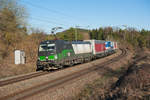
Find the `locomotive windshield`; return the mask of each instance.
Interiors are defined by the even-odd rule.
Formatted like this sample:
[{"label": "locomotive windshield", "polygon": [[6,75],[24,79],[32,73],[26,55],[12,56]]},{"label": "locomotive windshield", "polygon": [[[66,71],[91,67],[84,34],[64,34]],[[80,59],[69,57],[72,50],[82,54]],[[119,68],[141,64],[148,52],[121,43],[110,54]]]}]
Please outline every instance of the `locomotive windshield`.
[{"label": "locomotive windshield", "polygon": [[55,44],[41,44],[39,47],[39,51],[54,51],[55,49]]}]

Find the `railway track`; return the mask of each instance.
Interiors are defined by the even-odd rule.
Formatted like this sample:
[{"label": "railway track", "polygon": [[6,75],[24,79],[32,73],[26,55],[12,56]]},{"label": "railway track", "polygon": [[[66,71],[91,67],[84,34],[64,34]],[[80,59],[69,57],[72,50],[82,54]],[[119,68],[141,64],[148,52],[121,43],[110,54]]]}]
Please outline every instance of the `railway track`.
[{"label": "railway track", "polygon": [[47,74],[49,72],[34,72],[36,73],[26,74],[28,75],[23,75],[12,78],[4,80],[1,80],[0,83],[0,87],[2,87],[2,86],[14,83],[21,81],[22,81],[36,77]]},{"label": "railway track", "polygon": [[60,85],[65,83],[69,81],[80,77],[89,73],[100,69],[106,66],[107,65],[119,60],[120,59],[125,56],[126,56],[127,52],[125,51],[127,50],[121,49],[122,53],[118,56],[105,62],[100,65],[96,65],[92,67],[78,71],[62,77],[60,77],[54,80],[48,81],[45,83],[43,83],[39,85],[23,90],[19,92],[14,93],[3,97],[0,97],[0,100],[18,100],[26,98],[34,95],[40,92],[44,91],[48,89],[53,89]]},{"label": "railway track", "polygon": [[[2,80],[0,80],[0,87],[11,84],[22,81],[36,77],[44,75],[49,74],[49,72],[44,72],[40,71],[40,72],[31,73],[26,75],[22,75],[11,78]],[[53,72],[59,71],[64,69],[60,69]],[[51,73],[52,73],[52,72],[51,71]]]}]

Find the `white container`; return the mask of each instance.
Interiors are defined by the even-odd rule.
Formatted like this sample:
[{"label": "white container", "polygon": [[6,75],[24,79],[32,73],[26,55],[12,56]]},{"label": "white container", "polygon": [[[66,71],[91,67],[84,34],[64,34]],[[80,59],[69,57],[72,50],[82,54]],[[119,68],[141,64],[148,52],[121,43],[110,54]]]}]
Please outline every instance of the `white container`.
[{"label": "white container", "polygon": [[78,42],[76,43],[72,43],[72,46],[74,50],[75,54],[81,54],[88,53],[92,53],[92,51],[91,44],[82,42]]},{"label": "white container", "polygon": [[114,49],[115,49],[114,44],[116,42],[111,42],[111,48]]},{"label": "white container", "polygon": [[21,50],[15,50],[15,64],[25,64],[25,52]]}]

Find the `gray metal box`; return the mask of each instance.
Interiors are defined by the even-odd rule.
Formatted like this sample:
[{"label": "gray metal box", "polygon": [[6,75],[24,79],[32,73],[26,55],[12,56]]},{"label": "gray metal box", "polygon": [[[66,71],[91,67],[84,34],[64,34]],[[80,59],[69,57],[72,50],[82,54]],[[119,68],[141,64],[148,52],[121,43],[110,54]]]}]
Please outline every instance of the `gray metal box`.
[{"label": "gray metal box", "polygon": [[25,64],[25,52],[21,50],[15,50],[15,64]]}]

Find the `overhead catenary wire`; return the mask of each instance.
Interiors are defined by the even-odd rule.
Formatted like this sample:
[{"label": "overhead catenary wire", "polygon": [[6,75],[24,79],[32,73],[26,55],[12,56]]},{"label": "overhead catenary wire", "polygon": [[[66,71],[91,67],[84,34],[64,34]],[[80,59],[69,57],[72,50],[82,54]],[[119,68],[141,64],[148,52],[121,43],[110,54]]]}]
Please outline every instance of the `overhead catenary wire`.
[{"label": "overhead catenary wire", "polygon": [[[38,21],[36,20],[40,21],[36,24],[35,25],[39,25],[41,26],[37,28],[40,29],[46,27],[49,28],[51,27],[52,29],[52,27],[63,26],[63,29],[66,29],[66,27],[71,27],[65,24],[61,24],[53,21],[50,21],[48,20],[35,17],[30,17],[31,19],[29,20],[34,21]],[[45,33],[46,32],[50,33],[49,32],[52,30],[50,29],[46,31],[45,29]],[[45,24],[40,24],[43,23]],[[34,27],[35,27],[36,26],[34,26]],[[44,29],[42,29],[42,30],[43,30]]]},{"label": "overhead catenary wire", "polygon": [[[85,26],[77,24],[77,21],[75,25],[75,23],[70,24],[66,24],[69,22],[71,23],[71,20],[67,21],[68,22],[63,22],[63,23],[62,25],[62,21],[55,20],[47,17],[48,18],[44,17],[40,17],[39,19],[36,15],[36,17],[30,17],[32,21],[33,20],[37,20],[38,21],[48,23],[46,24],[52,26],[52,24],[54,24],[58,26],[72,27],[76,28],[77,25],[84,27],[85,27]],[[67,17],[67,20],[71,18],[72,20],[73,18],[74,17],[65,14],[59,11],[53,10],[51,9],[40,5],[34,4],[30,2],[26,1],[21,1],[24,2],[25,5],[26,3],[30,6],[35,7],[33,8],[43,9],[47,11],[47,13],[51,13],[50,14],[52,13],[59,14],[59,19],[63,19],[63,20],[66,18],[60,18],[60,16],[64,15],[62,16]],[[81,24],[81,21],[80,22]]]},{"label": "overhead catenary wire", "polygon": [[[54,21],[50,21],[49,19],[43,19],[36,17],[30,17],[33,22],[34,20],[37,21],[37,20],[43,23],[46,23],[43,25],[41,25],[41,27],[46,26],[53,26],[51,25],[55,26],[53,24],[60,26],[68,27],[72,27],[77,28],[78,27],[87,28],[91,27],[89,25],[87,26],[73,26],[75,25],[69,26],[68,24],[64,24],[58,23]],[[88,30],[89,30],[89,29],[88,28]]]},{"label": "overhead catenary wire", "polygon": [[[40,5],[34,4],[28,1],[24,1],[22,0],[21,2],[23,3],[27,3],[29,5],[36,8],[40,8],[40,9],[43,9],[48,11],[48,13],[52,14],[51,13],[55,13],[55,14],[58,14],[60,19],[62,19],[62,18],[60,18],[60,16],[63,16],[66,17],[68,19],[76,20],[76,19],[74,19],[74,17],[63,13],[59,11],[54,10]],[[80,21],[80,23],[82,22]],[[71,22],[69,21],[69,22]],[[64,18],[63,18],[64,19]],[[78,22],[78,21],[77,21]]]},{"label": "overhead catenary wire", "polygon": [[[59,20],[59,24],[63,23],[64,24],[65,22],[65,25],[69,25],[73,26],[73,24],[72,23],[68,23],[68,22],[56,19],[43,16],[44,17],[36,17],[38,16],[32,18],[35,18],[36,18],[48,21],[54,22],[58,23]],[[33,17],[29,17],[31,18]]]},{"label": "overhead catenary wire", "polygon": [[31,17],[30,16],[31,20],[36,20],[48,23],[49,24],[53,24],[57,25],[68,26],[68,25],[60,23],[53,21],[45,19],[43,19],[36,17]]},{"label": "overhead catenary wire", "polygon": [[67,15],[59,11],[54,10],[40,5],[34,4],[28,1],[24,1],[22,0],[22,2],[26,3],[34,7],[47,10],[50,12],[57,13],[55,14],[60,14],[67,17],[71,17],[73,16]]}]

